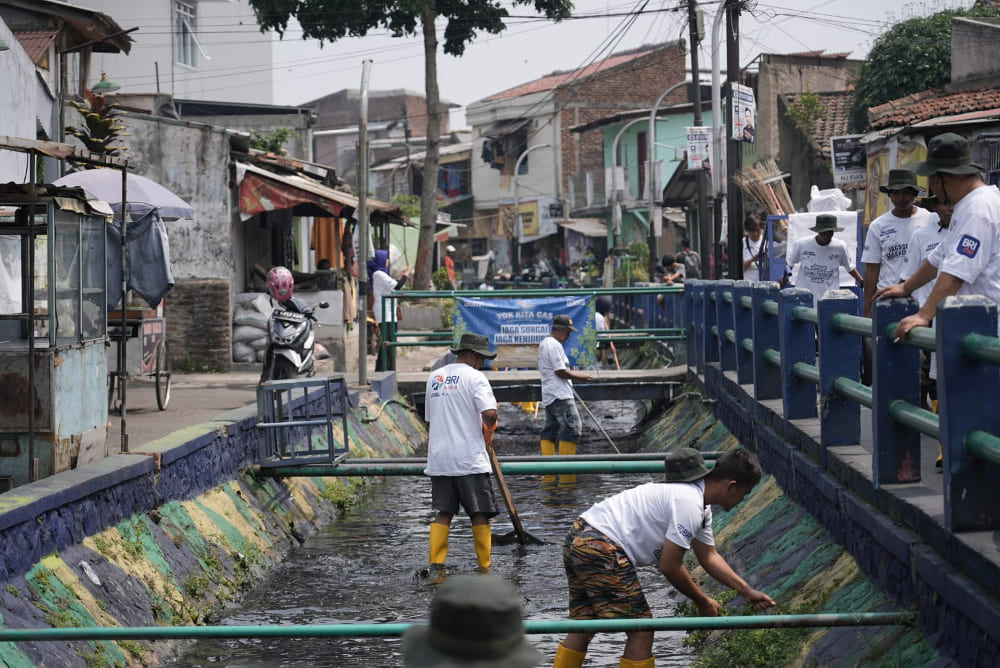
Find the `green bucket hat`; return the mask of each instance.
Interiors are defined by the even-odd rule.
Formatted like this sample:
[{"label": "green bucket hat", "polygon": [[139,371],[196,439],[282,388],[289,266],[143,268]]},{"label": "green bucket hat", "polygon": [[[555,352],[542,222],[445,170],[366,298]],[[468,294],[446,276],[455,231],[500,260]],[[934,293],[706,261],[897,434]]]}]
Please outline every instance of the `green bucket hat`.
[{"label": "green bucket hat", "polygon": [[826,231],[843,231],[844,228],[837,226],[837,216],[830,214],[822,214],[817,216],[816,223],[810,230],[818,233]]},{"label": "green bucket hat", "polygon": [[488,575],[458,575],[448,579],[439,587],[431,605],[429,625],[412,625],[402,636],[401,646],[405,667],[410,668],[526,668],[539,665],[544,656],[525,639],[520,596],[516,589],[507,581]]},{"label": "green bucket hat", "polygon": [[670,453],[665,456],[665,478],[667,482],[691,482],[704,477],[710,472],[700,452],[692,448],[681,448]]},{"label": "green bucket hat", "polygon": [[477,353],[488,359],[494,359],[498,354],[490,350],[488,337],[479,334],[471,333],[464,333],[461,338],[459,344],[450,350],[457,355],[463,350],[469,350]]},{"label": "green bucket hat", "polygon": [[916,173],[908,169],[890,169],[888,176],[888,184],[879,187],[879,191],[883,193],[909,188],[918,193],[920,190],[917,184],[917,177]]},{"label": "green bucket hat", "polygon": [[972,154],[969,142],[963,137],[954,133],[944,133],[931,139],[928,145],[928,160],[916,163],[915,167],[916,173],[922,176],[929,176],[939,173],[945,173],[961,175],[976,174],[984,171],[982,167],[972,161]]}]

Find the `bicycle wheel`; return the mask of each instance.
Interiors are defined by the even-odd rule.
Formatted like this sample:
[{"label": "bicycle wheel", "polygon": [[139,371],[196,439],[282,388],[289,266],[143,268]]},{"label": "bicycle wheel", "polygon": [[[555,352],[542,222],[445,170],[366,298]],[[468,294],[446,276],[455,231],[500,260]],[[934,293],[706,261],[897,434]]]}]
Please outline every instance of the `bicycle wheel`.
[{"label": "bicycle wheel", "polygon": [[157,347],[156,353],[155,380],[156,401],[158,408],[162,411],[166,409],[170,398],[171,378],[169,352],[166,339],[163,339]]}]

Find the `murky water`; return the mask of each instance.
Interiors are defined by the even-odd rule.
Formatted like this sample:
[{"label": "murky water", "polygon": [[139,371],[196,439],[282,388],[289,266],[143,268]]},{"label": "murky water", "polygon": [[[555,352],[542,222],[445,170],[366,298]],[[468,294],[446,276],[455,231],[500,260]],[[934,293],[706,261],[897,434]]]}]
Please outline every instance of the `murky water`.
[{"label": "murky water", "polygon": [[[293,551],[243,603],[218,623],[230,625],[267,625],[425,622],[433,591],[441,580],[427,580],[428,524],[432,517],[429,480],[421,477],[394,477],[373,488],[362,504],[300,548]],[[521,592],[526,620],[567,620],[567,589],[560,548],[566,532],[578,514],[603,497],[654,478],[650,475],[578,474],[575,485],[545,480],[540,476],[507,476],[507,481],[524,528],[547,543],[542,546],[494,545],[491,574],[508,580]],[[248,668],[271,666],[403,666],[399,638],[338,638],[330,639],[261,639],[200,641],[176,666],[191,668],[218,665]],[[495,443],[500,455],[537,454],[537,435],[543,417],[534,422],[517,408],[501,406],[501,430]],[[468,517],[458,514],[452,524],[446,575],[476,572],[476,559]],[[654,567],[640,569],[640,579],[655,616],[671,616],[680,597]],[[658,666],[685,666],[694,658],[682,644],[684,632],[658,632],[654,648]],[[590,407],[614,440],[637,421],[631,406],[594,401]],[[617,666],[624,644],[625,634],[599,634],[588,652],[588,666]],[[580,444],[580,453],[610,453],[613,449],[583,413],[587,439]],[[534,633],[528,639],[545,654],[550,665],[561,636]],[[495,537],[513,530],[505,511],[492,523]],[[617,443],[624,452],[629,444]]]}]

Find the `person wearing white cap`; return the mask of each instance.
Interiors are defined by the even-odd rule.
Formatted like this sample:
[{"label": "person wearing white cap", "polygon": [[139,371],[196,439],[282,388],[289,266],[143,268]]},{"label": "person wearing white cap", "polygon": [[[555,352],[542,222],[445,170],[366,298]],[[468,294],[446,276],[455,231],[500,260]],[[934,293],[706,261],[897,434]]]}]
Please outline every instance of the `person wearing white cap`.
[{"label": "person wearing white cap", "polygon": [[457,285],[455,277],[454,261],[451,255],[457,249],[452,245],[450,244],[445,247],[446,252],[443,260],[443,264],[446,269],[449,289],[453,290],[457,289]]}]

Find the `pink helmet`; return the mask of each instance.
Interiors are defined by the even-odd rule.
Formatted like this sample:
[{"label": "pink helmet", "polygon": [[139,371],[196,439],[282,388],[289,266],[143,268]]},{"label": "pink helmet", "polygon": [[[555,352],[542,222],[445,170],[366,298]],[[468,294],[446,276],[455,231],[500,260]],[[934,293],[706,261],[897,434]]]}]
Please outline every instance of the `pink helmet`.
[{"label": "pink helmet", "polygon": [[288,300],[292,297],[294,289],[294,279],[291,272],[285,266],[275,266],[270,269],[267,275],[267,282],[268,290],[272,298],[280,302],[284,302]]}]

